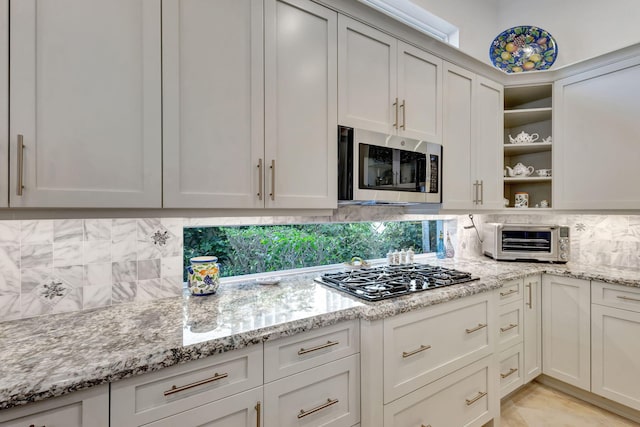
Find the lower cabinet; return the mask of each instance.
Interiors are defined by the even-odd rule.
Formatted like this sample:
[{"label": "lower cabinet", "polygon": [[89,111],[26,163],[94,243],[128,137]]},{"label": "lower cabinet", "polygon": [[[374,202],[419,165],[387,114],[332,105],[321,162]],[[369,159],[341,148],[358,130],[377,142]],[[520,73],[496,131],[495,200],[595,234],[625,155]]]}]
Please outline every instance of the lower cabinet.
[{"label": "lower cabinet", "polygon": [[591,331],[591,339],[592,363],[591,370],[592,392],[640,411],[640,409],[640,343],[640,289],[606,284],[598,282],[592,282]]},{"label": "lower cabinet", "polygon": [[0,411],[0,426],[5,427],[48,426],[79,427],[109,427],[109,388],[108,383],[82,391],[75,392],[61,397],[46,400],[27,405]]},{"label": "lower cabinet", "polygon": [[499,367],[500,389],[500,396],[503,397],[517,389],[524,384],[523,372],[524,358],[523,344],[520,343],[500,353]]},{"label": "lower cabinet", "polygon": [[407,427],[430,426],[434,427],[457,426],[480,426],[489,421],[496,415],[493,405],[498,401],[494,378],[496,374],[493,357],[489,356],[471,364],[426,386],[419,389],[402,399],[397,400],[385,406],[384,411],[384,427]]},{"label": "lower cabinet", "polygon": [[541,275],[528,276],[524,278],[524,298],[523,319],[524,323],[523,334],[524,345],[523,350],[523,372],[522,374],[525,384],[531,381],[542,373],[542,315],[541,292]]},{"label": "lower cabinet", "polygon": [[591,297],[590,282],[586,280],[544,274],[542,278],[542,304],[544,308],[542,312],[543,350],[543,373],[549,376],[579,388],[590,391],[591,381],[590,315]]},{"label": "lower cabinet", "polygon": [[264,413],[266,427],[315,426],[350,427],[359,422],[360,418],[360,391],[359,368],[359,354],[350,356],[264,385],[265,396]]},{"label": "lower cabinet", "polygon": [[262,406],[261,402],[263,393],[262,386],[254,389],[212,402],[184,412],[173,415],[145,425],[151,427],[200,427],[204,425],[208,427],[258,427],[263,425]]}]

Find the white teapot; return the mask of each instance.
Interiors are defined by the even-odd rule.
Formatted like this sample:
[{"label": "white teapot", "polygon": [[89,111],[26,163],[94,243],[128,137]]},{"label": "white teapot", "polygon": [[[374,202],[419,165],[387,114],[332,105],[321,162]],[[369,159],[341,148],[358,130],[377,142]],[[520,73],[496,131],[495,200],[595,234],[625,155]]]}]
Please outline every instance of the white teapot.
[{"label": "white teapot", "polygon": [[513,168],[506,166],[507,171],[509,177],[524,177],[532,175],[535,169],[533,166],[526,166],[521,163],[517,163]]},{"label": "white teapot", "polygon": [[517,144],[532,143],[538,140],[539,136],[536,132],[530,135],[523,131],[520,133],[514,138],[510,135],[509,136],[510,142],[514,144]]}]

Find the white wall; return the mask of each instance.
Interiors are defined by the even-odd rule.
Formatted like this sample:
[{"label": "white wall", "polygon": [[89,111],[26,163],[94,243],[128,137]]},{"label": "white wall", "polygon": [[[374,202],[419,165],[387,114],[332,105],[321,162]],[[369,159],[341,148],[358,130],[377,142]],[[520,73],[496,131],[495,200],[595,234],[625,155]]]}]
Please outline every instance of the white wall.
[{"label": "white wall", "polygon": [[496,28],[500,27],[497,12],[499,0],[414,0],[410,1],[439,17],[460,28],[459,43],[460,50],[480,60],[491,64],[489,57],[489,45],[496,35]]}]

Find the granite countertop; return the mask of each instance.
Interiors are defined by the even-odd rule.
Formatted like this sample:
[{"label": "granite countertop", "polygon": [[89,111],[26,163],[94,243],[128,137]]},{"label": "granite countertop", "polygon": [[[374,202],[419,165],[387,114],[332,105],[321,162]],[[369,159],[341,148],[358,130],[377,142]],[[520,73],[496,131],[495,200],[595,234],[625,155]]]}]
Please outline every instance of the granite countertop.
[{"label": "granite countertop", "polygon": [[216,295],[205,297],[184,296],[140,304],[125,304],[96,310],[46,316],[0,323],[0,410],[68,393],[74,391],[243,347],[356,318],[371,320],[379,319],[501,287],[505,281],[541,272],[640,287],[640,271],[569,264],[565,265],[493,261],[487,258],[461,260],[440,260],[429,263],[470,272],[481,280],[373,303],[365,302],[314,282],[311,274],[295,276],[277,285],[259,285],[254,282],[249,283],[223,284]]}]

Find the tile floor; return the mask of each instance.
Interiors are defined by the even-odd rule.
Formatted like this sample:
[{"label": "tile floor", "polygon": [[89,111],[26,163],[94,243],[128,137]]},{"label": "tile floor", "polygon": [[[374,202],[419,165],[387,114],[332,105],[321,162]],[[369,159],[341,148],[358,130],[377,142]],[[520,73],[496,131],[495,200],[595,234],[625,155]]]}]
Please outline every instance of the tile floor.
[{"label": "tile floor", "polygon": [[632,427],[636,427],[640,425],[634,422],[567,395],[556,390],[536,382],[532,382],[510,397],[502,401],[501,408],[501,427],[508,427]]}]

